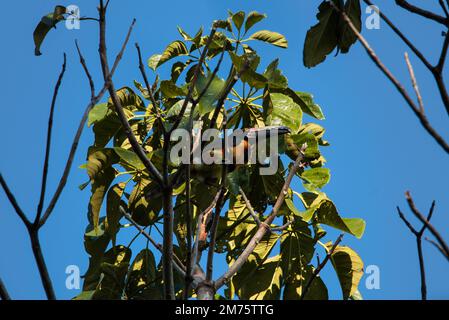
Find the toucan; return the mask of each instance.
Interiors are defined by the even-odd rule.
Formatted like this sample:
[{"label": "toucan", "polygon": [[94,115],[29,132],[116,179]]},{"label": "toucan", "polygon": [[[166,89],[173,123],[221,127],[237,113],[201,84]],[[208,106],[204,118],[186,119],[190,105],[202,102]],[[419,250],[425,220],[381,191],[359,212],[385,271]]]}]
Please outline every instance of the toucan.
[{"label": "toucan", "polygon": [[[220,175],[222,165],[225,163],[228,174],[240,166],[249,164],[250,158],[250,152],[256,152],[253,156],[253,160],[259,159],[257,146],[269,142],[270,138],[276,136],[278,137],[292,132],[287,126],[266,126],[268,127],[254,128],[250,128],[243,131],[242,134],[237,134],[233,139],[229,138],[227,146],[224,139],[221,139],[221,148],[210,150],[210,156],[217,160],[214,164],[192,164],[191,169],[192,177],[196,178],[203,182],[214,182]],[[197,141],[192,150],[195,150],[201,142]],[[200,149],[203,150],[208,147],[202,144]],[[250,145],[255,147],[253,151],[251,149]],[[266,163],[259,163],[259,165],[266,165]],[[267,152],[268,148],[264,150]]]}]

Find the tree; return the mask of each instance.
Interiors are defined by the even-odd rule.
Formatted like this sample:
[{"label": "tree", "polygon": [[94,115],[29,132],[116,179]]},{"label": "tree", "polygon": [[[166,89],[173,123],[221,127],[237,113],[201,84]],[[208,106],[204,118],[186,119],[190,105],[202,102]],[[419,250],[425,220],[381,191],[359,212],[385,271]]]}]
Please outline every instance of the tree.
[{"label": "tree", "polygon": [[[360,298],[357,288],[363,272],[363,262],[353,249],[340,245],[343,234],[333,242],[323,243],[325,225],[360,238],[364,234],[365,222],[360,218],[341,218],[335,205],[321,189],[329,182],[331,176],[320,149],[330,145],[324,138],[325,128],[309,120],[320,120],[325,117],[311,95],[289,87],[287,78],[278,67],[278,59],[266,64],[251,46],[252,40],[287,49],[288,43],[284,36],[274,31],[251,29],[266,16],[257,12],[229,13],[228,19],[213,21],[209,34],[203,34],[202,27],[193,37],[179,27],[180,39],[171,42],[161,54],[151,55],[147,65],[156,73],[162,65],[170,67],[171,77],[163,80],[156,74],[150,82],[139,45],[136,44],[138,64],[144,84],[134,80],[134,87],[114,88],[113,75],[130,38],[135,21],[131,25],[122,47],[112,67],[108,60],[106,40],[106,15],[109,2],[100,1],[98,18],[83,18],[99,22],[99,50],[104,83],[102,90],[96,95],[93,80],[77,43],[77,49],[91,89],[91,99],[74,142],[74,151],[86,121],[95,134],[95,140],[87,152],[87,161],[83,166],[90,180],[80,188],[91,186],[91,197],[88,206],[88,225],[83,239],[89,258],[89,267],[84,277],[83,292],[75,299],[186,299],[195,296],[199,299],[231,298],[250,299],[328,299],[327,288],[318,274],[330,260],[339,278],[343,299]],[[259,175],[262,164],[253,164],[232,168],[224,163],[217,166],[203,166],[200,171],[195,165],[180,163],[170,155],[176,141],[171,140],[176,129],[187,129],[189,145],[194,145],[194,120],[205,128],[230,129],[247,129],[281,125],[289,128],[290,134],[283,136],[280,142],[279,167],[274,175]],[[36,54],[40,54],[40,46],[48,31],[60,21],[66,19],[65,7],[57,6],[52,14],[45,16],[35,31]],[[134,255],[129,247],[135,238],[130,235],[128,226],[136,227],[138,236],[147,238],[147,245]],[[229,268],[223,275],[214,279],[214,257],[218,254],[225,255]],[[23,215],[2,177],[2,184],[19,216]],[[322,247],[326,254],[315,266],[312,261],[318,247]],[[220,69],[225,59],[230,67],[223,77]],[[300,181],[304,190],[293,189],[292,180]],[[110,95],[106,102],[97,104],[106,90]],[[45,287],[51,288],[50,277],[42,277]],[[119,244],[118,237],[130,239],[127,246]],[[160,237],[153,235],[159,224],[163,227]],[[207,252],[206,263],[201,266],[201,256]],[[47,147],[52,139],[50,121]],[[40,226],[44,223],[38,212],[36,220]],[[161,253],[161,261],[156,261],[156,250]],[[107,215],[100,215],[104,207]],[[44,182],[47,170],[44,165]]]},{"label": "tree", "polygon": [[[304,44],[303,64],[307,67],[314,67],[323,62],[328,54],[337,49],[337,53],[348,53],[353,43],[358,40],[364,48],[372,61],[389,80],[398,91],[419,121],[420,124],[425,130],[441,148],[444,152],[449,153],[449,146],[445,140],[432,125],[426,114],[423,101],[415,74],[407,52],[405,54],[405,61],[410,74],[411,81],[416,97],[416,103],[401,83],[381,60],[361,33],[362,28],[360,0],[325,0],[319,5],[318,23],[309,29]],[[369,0],[362,0],[366,4],[372,7],[380,17],[392,30],[410,49],[429,71],[433,77],[441,97],[441,101],[444,108],[449,114],[449,98],[444,78],[444,70],[449,44],[449,12],[447,6],[449,2],[441,0],[439,2],[444,16],[413,5],[404,0],[395,0],[396,4],[407,11],[439,24],[445,29],[442,33],[444,39],[439,59],[435,64],[431,63],[413,43],[394,23]],[[422,246],[422,237],[428,229],[436,240],[425,238],[437,248],[449,262],[449,247],[438,231],[430,222],[435,206],[435,201],[433,201],[426,218],[415,206],[411,193],[407,191],[405,195],[409,208],[422,225],[418,232],[407,219],[398,206],[396,211],[407,227],[416,238],[421,282],[421,296],[423,300],[427,299],[426,279]]]}]

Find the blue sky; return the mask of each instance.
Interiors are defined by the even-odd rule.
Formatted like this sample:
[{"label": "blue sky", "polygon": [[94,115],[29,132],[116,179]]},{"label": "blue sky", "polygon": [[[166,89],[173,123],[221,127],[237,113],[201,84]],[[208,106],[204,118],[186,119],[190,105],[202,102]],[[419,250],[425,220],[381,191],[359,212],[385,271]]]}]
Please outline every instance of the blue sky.
[{"label": "blue sky", "polygon": [[[419,208],[426,212],[433,198],[437,201],[433,222],[449,240],[448,218],[449,204],[447,196],[449,177],[447,156],[425,132],[399,95],[369,59],[360,45],[356,45],[349,55],[329,56],[325,63],[311,70],[302,66],[302,46],[307,29],[315,23],[316,9],[320,1],[208,1],[204,0],[180,1],[111,1],[109,14],[108,38],[110,55],[118,51],[132,18],[138,19],[130,44],[139,41],[145,58],[161,51],[171,41],[178,38],[177,24],[192,34],[202,25],[207,29],[212,20],[227,17],[227,9],[264,12],[269,16],[258,28],[282,32],[290,42],[287,50],[264,46],[258,48],[267,63],[277,56],[292,88],[312,92],[327,118],[322,123],[332,147],[324,150],[332,175],[331,183],[323,190],[333,199],[342,215],[349,217],[362,217],[368,222],[365,234],[361,241],[346,235],[343,242],[355,248],[367,265],[377,265],[380,269],[380,290],[367,290],[364,277],[359,288],[365,299],[420,299],[419,274],[414,238],[398,218],[394,207],[399,204],[408,215],[403,191],[411,190]],[[4,46],[0,53],[3,123],[4,132],[0,162],[0,170],[26,212],[31,213],[36,209],[39,195],[47,119],[52,90],[62,63],[62,51],[68,53],[68,66],[59,97],[56,110],[48,190],[53,191],[62,172],[73,136],[89,97],[89,90],[75,51],[74,40],[78,38],[98,88],[102,85],[97,50],[97,26],[91,22],[82,22],[80,30],[66,30],[62,25],[51,33],[42,47],[43,56],[35,58],[32,33],[41,16],[58,4],[77,4],[82,15],[96,16],[95,2],[86,0],[68,1],[39,1],[28,3],[27,10],[12,1],[2,5],[5,12],[20,12],[20,19],[15,15],[4,15],[0,22]],[[88,191],[80,192],[77,187],[86,180],[85,172],[76,167],[84,162],[85,153],[93,138],[90,131],[85,129],[67,186],[52,216],[41,231],[42,245],[58,298],[69,299],[77,294],[77,290],[67,290],[65,286],[65,267],[77,264],[83,272],[87,267],[88,258],[84,251],[82,237],[86,223]],[[0,191],[0,242],[2,246],[0,273],[13,298],[40,299],[44,297],[25,229],[9,204],[4,194]],[[392,1],[377,1],[381,9],[396,21],[432,61],[437,60],[442,42],[440,27],[397,9]],[[363,30],[364,34],[383,60],[412,93],[404,57],[406,49],[384,23],[379,30]],[[429,118],[443,136],[448,137],[447,115],[443,110],[433,79],[415,57],[411,55]],[[424,242],[429,298],[449,299],[447,261],[430,245]],[[127,51],[115,76],[116,87],[131,85],[134,79],[140,80],[135,51],[132,44]],[[321,274],[329,288],[330,297],[337,300],[342,296],[331,266]],[[425,4],[435,11],[440,10],[436,2]],[[329,240],[335,239],[337,232],[329,232]],[[225,268],[221,264],[217,272]]]}]

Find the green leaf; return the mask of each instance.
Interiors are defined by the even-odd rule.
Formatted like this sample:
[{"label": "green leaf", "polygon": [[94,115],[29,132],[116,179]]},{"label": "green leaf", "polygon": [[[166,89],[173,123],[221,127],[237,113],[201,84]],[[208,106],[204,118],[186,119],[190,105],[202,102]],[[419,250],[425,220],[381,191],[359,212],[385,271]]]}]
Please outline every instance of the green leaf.
[{"label": "green leaf", "polygon": [[106,214],[107,214],[105,226],[106,231],[109,235],[112,241],[113,246],[117,245],[116,244],[116,235],[120,228],[120,219],[122,218],[122,214],[120,210],[121,199],[123,195],[126,184],[124,183],[118,183],[111,187],[107,193],[106,208]]},{"label": "green leaf", "polygon": [[177,40],[169,44],[161,55],[154,55],[150,58],[148,62],[148,66],[152,69],[155,70],[160,66],[169,60],[176,57],[184,55],[188,55],[188,50],[184,43],[181,41]]},{"label": "green leaf", "polygon": [[250,36],[250,39],[262,41],[269,43],[282,48],[286,48],[288,47],[288,43],[286,39],[282,34],[275,32],[267,30],[263,30],[255,33]]},{"label": "green leaf", "polygon": [[116,175],[116,170],[112,167],[108,167],[99,174],[96,177],[92,185],[91,194],[89,202],[88,211],[88,216],[90,221],[97,229],[99,225],[99,221],[100,211],[104,198],[109,187],[114,179]]},{"label": "green leaf", "polygon": [[131,250],[123,246],[116,246],[107,251],[103,257],[100,269],[102,276],[98,285],[92,298],[95,300],[116,300],[121,299],[125,284],[125,279],[128,271],[129,263],[131,256]]},{"label": "green leaf", "polygon": [[240,11],[232,15],[232,20],[234,23],[237,29],[240,30],[243,24],[245,17],[245,13],[242,11]]},{"label": "green leaf", "polygon": [[71,300],[92,300],[93,295],[95,292],[95,290],[92,290],[88,291],[84,291],[82,292],[78,295]]},{"label": "green leaf", "polygon": [[88,115],[88,127],[89,127],[94,124],[103,120],[104,120],[107,115],[109,110],[108,105],[107,103],[101,103],[96,105],[90,110],[90,111]]},{"label": "green leaf", "polygon": [[[344,19],[340,18],[339,33],[339,47],[342,53],[347,53],[352,45],[357,41],[357,37],[349,26]],[[360,33],[362,25],[361,17],[361,13],[360,0],[347,0],[345,4],[345,9],[344,7],[345,12],[350,19],[353,24]]]},{"label": "green leaf", "polygon": [[158,185],[154,182],[142,178],[138,180],[138,181],[131,193],[128,202],[128,206],[133,218],[139,225],[146,226],[153,224],[158,218],[158,214],[162,207],[162,194],[159,189]]},{"label": "green leaf", "polygon": [[53,13],[51,13],[43,17],[36,27],[33,33],[34,42],[35,46],[35,55],[40,57],[41,53],[40,48],[45,38],[48,33],[52,28],[56,28],[57,23],[65,19],[63,15],[66,13],[66,7],[59,5],[57,5],[54,9]]},{"label": "green leaf", "polygon": [[149,67],[150,68],[155,71],[159,65],[159,63],[161,59],[162,55],[160,54],[154,54],[149,58],[147,63]]},{"label": "green leaf", "polygon": [[319,11],[317,15],[319,22],[308,30],[305,40],[303,51],[303,60],[304,66],[310,68],[319,64],[325,60],[327,55],[334,50],[338,43],[337,31],[338,32],[337,26],[339,19],[338,13],[333,9],[331,4],[327,1],[323,1],[319,7]]},{"label": "green leaf", "polygon": [[128,165],[137,170],[144,170],[145,166],[140,159],[137,154],[132,151],[123,148],[117,147],[112,148],[115,152],[120,158],[122,160]]},{"label": "green leaf", "polygon": [[266,15],[264,14],[259,13],[255,11],[253,11],[248,14],[245,24],[245,33],[253,26],[257,23],[266,18]]},{"label": "green leaf", "polygon": [[[314,271],[314,266],[309,265],[301,269],[300,273],[298,273],[289,281],[287,283],[284,290],[283,298],[286,300],[299,300],[303,293],[304,288],[311,278]],[[304,297],[304,300],[328,300],[328,291],[326,286],[319,275],[315,277],[310,286],[307,293]]]},{"label": "green leaf", "polygon": [[362,237],[364,232],[366,223],[363,219],[357,218],[341,218],[334,204],[327,197],[315,195],[316,197],[313,201],[309,208],[315,211],[317,222],[328,225],[332,227],[351,234],[358,238]]},{"label": "green leaf", "polygon": [[320,106],[314,102],[312,94],[303,92],[298,92],[297,90],[296,94],[304,103],[300,104],[303,111],[304,112],[309,115],[319,120],[324,120],[325,118]]},{"label": "green leaf", "polygon": [[276,300],[280,297],[282,278],[282,270],[279,266],[279,262],[280,256],[278,255],[266,260],[253,274],[250,281],[243,285],[238,292],[240,299],[247,300]]},{"label": "green leaf", "polygon": [[[337,246],[337,247],[332,254],[331,257],[332,264],[337,274],[342,290],[343,295],[343,299],[347,299],[352,296],[356,294],[358,290],[358,285],[363,275],[363,269],[364,265],[363,262],[357,253],[352,249],[346,246]],[[329,250],[332,246],[332,242],[325,245]]]},{"label": "green leaf", "polygon": [[118,162],[118,158],[112,149],[108,148],[104,148],[106,149],[93,150],[93,152],[89,152],[88,161],[86,165],[87,172],[90,179],[92,181],[96,180],[97,176],[101,174],[105,170],[109,168],[114,164]]},{"label": "green leaf", "polygon": [[263,75],[268,81],[269,86],[273,88],[286,88],[288,85],[288,81],[287,79],[278,68],[279,63],[279,59],[275,59],[275,60],[271,62],[269,66],[266,69]]},{"label": "green leaf", "polygon": [[163,80],[165,81],[161,81],[160,88],[163,94],[168,98],[175,98],[179,96],[183,96],[187,95],[187,88],[181,88],[176,85],[173,81],[167,80]]},{"label": "green leaf", "polygon": [[302,111],[299,105],[295,102],[290,97],[283,94],[277,93],[271,93],[270,97],[273,107],[271,114],[267,118],[266,123],[270,126],[286,126],[291,129],[294,133],[298,132],[301,125],[302,117]]},{"label": "green leaf", "polygon": [[209,74],[206,78],[204,75],[200,74],[195,85],[196,85],[196,90],[198,94],[201,94],[211,80],[211,82],[209,86],[199,102],[199,113],[202,115],[206,114],[214,110],[214,104],[220,97],[223,90],[226,85],[226,81],[216,76],[211,79],[214,74]]},{"label": "green leaf", "polygon": [[312,168],[310,169],[305,171],[301,174],[301,178],[311,185],[316,188],[320,188],[324,187],[328,182],[329,184],[330,176],[330,170],[327,168]]},{"label": "green leaf", "polygon": [[131,265],[126,285],[126,292],[127,298],[131,300],[138,299],[157,299],[158,295],[154,296],[153,294],[157,291],[158,283],[155,281],[157,276],[156,263],[153,253],[148,249],[144,249],[138,253]]}]

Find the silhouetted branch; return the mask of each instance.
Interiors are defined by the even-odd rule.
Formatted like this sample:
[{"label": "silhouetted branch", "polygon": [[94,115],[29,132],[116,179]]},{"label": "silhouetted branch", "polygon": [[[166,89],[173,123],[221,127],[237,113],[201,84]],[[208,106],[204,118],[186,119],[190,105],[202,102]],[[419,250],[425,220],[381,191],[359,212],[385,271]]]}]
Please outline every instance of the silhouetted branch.
[{"label": "silhouetted branch", "polygon": [[11,298],[8,292],[4,283],[0,277],[0,298],[3,300],[10,300]]},{"label": "silhouetted branch", "polygon": [[421,16],[435,21],[446,26],[447,26],[449,22],[448,19],[441,16],[432,12],[418,7],[411,4],[404,0],[395,0],[396,4],[410,12],[414,13]]},{"label": "silhouetted branch", "polygon": [[[410,192],[406,192],[406,199],[411,210],[414,214],[424,225],[432,234],[436,239],[445,253],[445,256],[449,256],[449,248],[448,246],[440,234],[435,228],[420,212],[416,207],[412,198],[410,194]],[[431,208],[431,211],[433,211],[434,203],[434,201]]]},{"label": "silhouetted branch", "polygon": [[34,222],[35,225],[39,225],[40,219],[42,213],[44,201],[45,199],[48,169],[50,155],[51,141],[52,134],[53,122],[54,111],[58,94],[62,81],[64,75],[66,70],[66,64],[67,62],[66,55],[64,52],[63,59],[63,63],[62,68],[55,86],[53,95],[49,114],[47,136],[45,153],[45,157],[43,167],[42,180],[40,196],[39,202],[37,208],[37,213]]},{"label": "silhouetted branch", "polygon": [[[380,16],[387,24],[403,41],[423,63],[432,74],[437,84],[443,104],[444,104],[446,111],[449,115],[449,95],[447,91],[446,87],[444,83],[444,79],[442,69],[445,60],[447,56],[447,47],[449,44],[445,42],[449,41],[446,30],[446,37],[440,57],[439,61],[434,67],[415,46],[395,25],[384,13],[380,11],[379,14]],[[372,5],[374,4],[369,0],[364,0],[365,4]]]},{"label": "silhouetted branch", "polygon": [[[431,125],[428,120],[425,114],[422,112],[409,95],[403,86],[395,77],[391,72],[382,62],[378,57],[367,41],[360,33],[346,14],[346,13],[342,11],[332,2],[328,2],[333,6],[335,10],[339,11],[341,15],[361,43],[372,60],[376,65],[387,77],[393,84],[399,92],[403,97],[411,109],[420,121],[422,126],[447,153],[449,153],[449,146],[446,142],[437,132]],[[371,2],[367,0],[364,1],[371,4]]]},{"label": "silhouetted branch", "polygon": [[409,59],[407,52],[404,55],[409,72],[413,88],[414,88],[418,101],[420,111],[422,112],[420,113],[424,113],[424,105],[420,91],[418,85],[415,75],[413,67]]},{"label": "silhouetted branch", "polygon": [[288,193],[288,190],[293,178],[300,167],[304,156],[304,151],[306,147],[304,144],[300,150],[299,155],[291,168],[289,173],[273,208],[271,213],[264,221],[257,230],[257,231],[241,254],[237,259],[222,276],[218,278],[214,285],[214,290],[217,290],[230,280],[233,275],[242,267],[259,242],[260,242],[263,237],[270,229],[265,227],[271,224],[277,215],[283,203],[284,203],[285,197]]},{"label": "silhouetted branch", "polygon": [[0,183],[8,199],[15,210],[17,214],[23,222],[27,228],[30,227],[31,223],[28,219],[23,211],[20,207],[14,195],[9,188],[1,173],[0,174]]},{"label": "silhouetted branch", "polygon": [[318,276],[321,271],[325,266],[331,257],[333,253],[339,244],[342,240],[344,234],[340,234],[329,251],[327,253],[324,259],[318,266],[314,271],[310,278],[306,284],[299,300],[303,300],[307,294],[314,279]]}]

